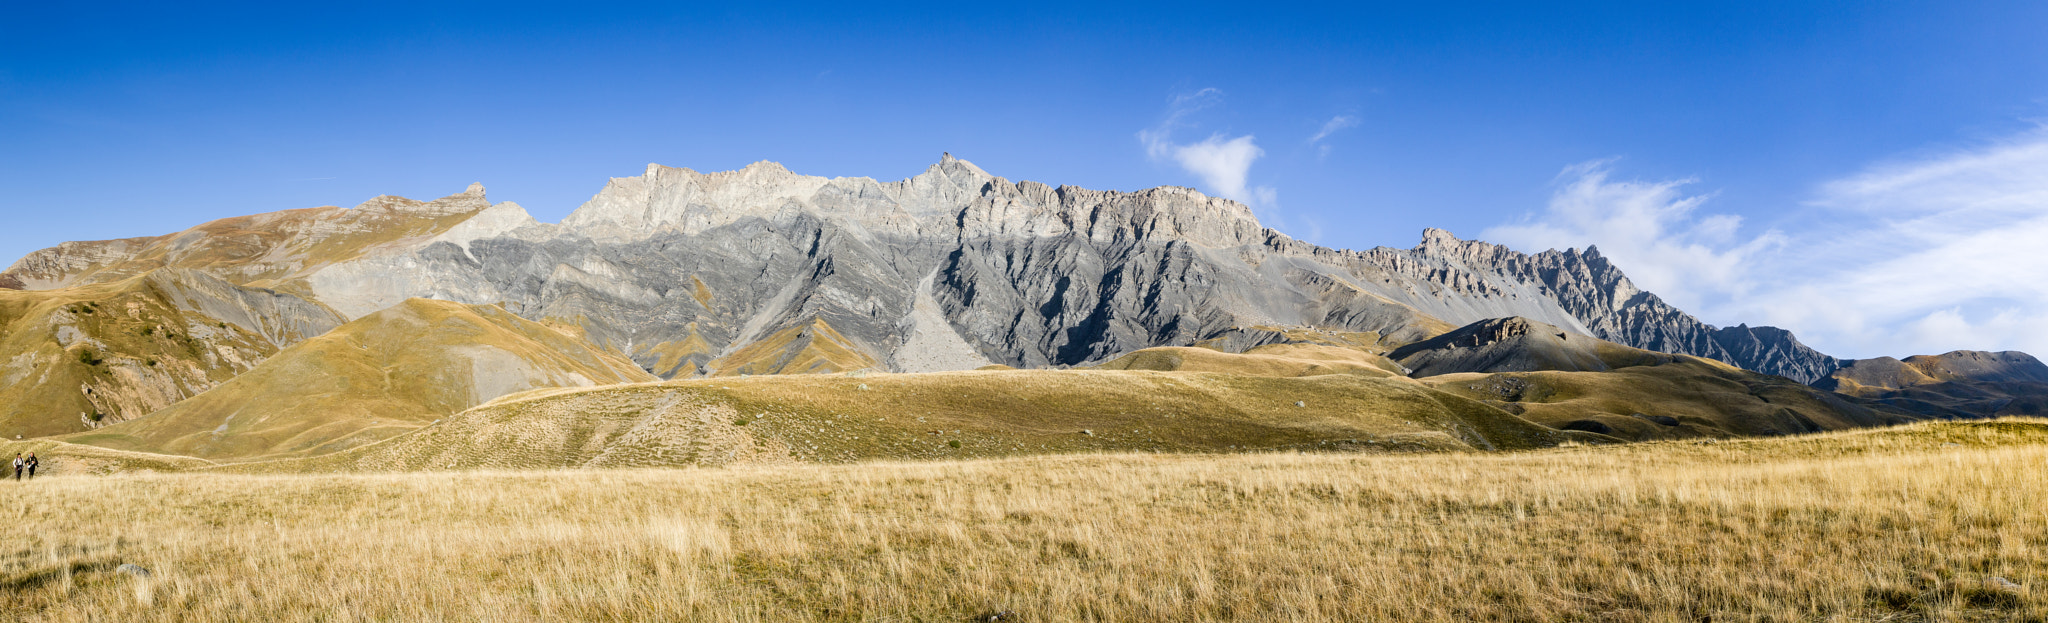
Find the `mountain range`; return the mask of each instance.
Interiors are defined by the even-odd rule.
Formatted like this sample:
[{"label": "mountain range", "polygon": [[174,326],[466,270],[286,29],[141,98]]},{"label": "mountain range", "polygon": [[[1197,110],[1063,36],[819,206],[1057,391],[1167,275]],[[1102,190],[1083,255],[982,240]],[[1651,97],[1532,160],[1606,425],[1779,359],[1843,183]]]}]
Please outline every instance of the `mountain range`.
[{"label": "mountain range", "polygon": [[[0,274],[0,372],[12,397],[0,433],[41,437],[117,426],[101,439],[129,439],[157,413],[192,415],[176,406],[213,390],[243,398],[208,400],[204,419],[259,404],[268,387],[233,380],[329,331],[402,312],[420,317],[424,298],[458,306],[453,313],[540,347],[510,347],[534,381],[451,398],[404,398],[436,405],[385,418],[383,434],[360,422],[318,440],[272,435],[239,457],[353,447],[522,389],[624,382],[826,373],[932,373],[987,368],[1161,370],[1222,368],[1424,378],[1463,374],[1599,374],[1684,369],[1741,385],[1813,392],[1814,408],[1836,413],[1714,428],[1729,434],[1780,433],[1919,417],[1968,417],[2033,411],[2048,368],[2024,353],[1943,355],[1949,362],[1996,360],[1997,366],[1836,360],[1774,327],[1713,327],[1637,287],[1596,248],[1527,254],[1431,228],[1412,249],[1341,250],[1310,244],[1262,226],[1245,205],[1176,186],[1121,193],[1007,180],[948,155],[919,175],[896,182],[798,175],[771,161],[713,174],[651,164],[640,176],[615,178],[559,224],[540,223],[514,202],[490,203],[481,184],[430,202],[381,195],[353,208],[321,207],[222,219],[163,236],[62,244],[29,254]],[[187,454],[218,445],[178,428],[177,443],[115,446]],[[1653,419],[1607,413],[1575,429],[1607,435]],[[297,373],[266,376],[273,385],[333,366],[293,356]],[[417,340],[417,349],[457,348],[453,341]]]}]

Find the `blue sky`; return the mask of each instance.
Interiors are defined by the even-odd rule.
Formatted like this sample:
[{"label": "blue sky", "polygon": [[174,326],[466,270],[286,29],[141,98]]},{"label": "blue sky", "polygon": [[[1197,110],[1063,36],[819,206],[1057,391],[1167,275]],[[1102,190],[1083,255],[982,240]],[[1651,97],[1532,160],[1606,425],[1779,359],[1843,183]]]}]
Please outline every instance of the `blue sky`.
[{"label": "blue sky", "polygon": [[[194,9],[97,3],[14,5],[0,21],[0,251],[8,259],[60,241],[161,234],[223,216],[320,205],[353,205],[378,193],[433,198],[479,181],[545,220],[559,220],[614,176],[637,175],[648,162],[720,171],[767,158],[807,174],[903,179],[950,152],[1007,178],[1125,190],[1175,183],[1248,200],[1270,227],[1333,247],[1411,246],[1429,225],[1530,250],[1597,244],[1642,284],[1716,324],[1782,324],[1829,353],[1853,357],[1976,348],[2048,348],[2030,327],[2048,321],[2048,269],[2024,244],[2048,233],[2048,144],[2040,129],[2048,96],[2048,3],[1656,3],[1574,4],[1121,5],[795,5],[761,12],[666,4],[545,6],[339,3],[327,8],[263,5]],[[2018,245],[2005,256],[1982,250],[2003,241]]]}]

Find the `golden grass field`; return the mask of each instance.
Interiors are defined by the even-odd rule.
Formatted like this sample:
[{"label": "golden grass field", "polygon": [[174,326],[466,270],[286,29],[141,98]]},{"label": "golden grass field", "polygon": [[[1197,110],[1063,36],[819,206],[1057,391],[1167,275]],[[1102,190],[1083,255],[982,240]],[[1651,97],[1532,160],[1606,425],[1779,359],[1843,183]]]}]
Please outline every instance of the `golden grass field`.
[{"label": "golden grass field", "polygon": [[[637,621],[960,621],[1000,613],[1015,621],[1970,621],[2048,620],[2048,420],[1929,424],[1766,440],[1654,443],[1487,454],[1075,455],[945,462],[680,469],[266,476],[197,473],[64,476],[0,485],[0,619],[35,621]],[[125,562],[150,569],[147,579],[115,572]]]}]

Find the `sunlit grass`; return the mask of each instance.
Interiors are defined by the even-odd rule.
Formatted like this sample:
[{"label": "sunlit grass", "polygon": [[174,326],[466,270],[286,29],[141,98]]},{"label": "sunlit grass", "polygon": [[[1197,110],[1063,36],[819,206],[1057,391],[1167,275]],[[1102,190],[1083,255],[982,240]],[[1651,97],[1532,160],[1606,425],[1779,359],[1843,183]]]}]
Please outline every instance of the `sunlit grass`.
[{"label": "sunlit grass", "polygon": [[[215,473],[60,477],[0,488],[0,614],[28,620],[319,620],[504,621],[559,620],[955,621],[1006,611],[1021,621],[1360,620],[1387,621],[1863,621],[2042,620],[2048,607],[2040,592],[2047,578],[2048,422],[1946,424],[1746,442],[1678,442],[1496,454],[1361,455],[1095,455],[946,462],[660,470],[248,477]],[[122,562],[147,567],[148,579],[115,572]]]}]

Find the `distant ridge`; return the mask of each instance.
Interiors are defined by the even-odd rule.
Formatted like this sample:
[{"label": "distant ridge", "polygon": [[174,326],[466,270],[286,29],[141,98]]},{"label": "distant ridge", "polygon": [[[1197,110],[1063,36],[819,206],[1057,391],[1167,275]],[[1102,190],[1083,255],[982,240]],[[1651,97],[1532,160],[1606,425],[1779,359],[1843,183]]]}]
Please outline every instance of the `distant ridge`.
[{"label": "distant ridge", "polygon": [[1148,348],[1205,346],[1235,352],[1315,334],[1370,334],[1389,350],[1478,322],[1515,316],[1577,335],[1656,352],[1699,356],[1809,384],[1827,378],[1841,364],[1775,327],[1712,327],[1640,289],[1595,248],[1526,254],[1430,228],[1413,249],[1338,250],[1306,243],[1262,226],[1246,205],[1177,186],[1122,193],[1008,180],[948,154],[919,174],[901,181],[805,176],[768,161],[714,174],[650,164],[639,176],[614,178],[559,225],[537,222],[515,203],[490,203],[481,184],[430,202],[381,195],[351,209],[324,207],[222,219],[166,236],[63,244],[24,256],[0,277],[35,293],[115,282],[162,268],[202,271],[233,285],[293,295],[354,320],[418,297],[500,307],[526,319],[565,327],[661,378],[855,371],[931,372],[1001,366],[1029,369],[1096,365]]},{"label": "distant ridge", "polygon": [[1816,386],[1850,395],[1873,399],[1884,404],[1928,416],[1945,417],[2048,416],[2048,365],[2023,352],[1954,351],[1940,355],[1919,355],[1900,360],[1886,357],[1850,361]]}]

